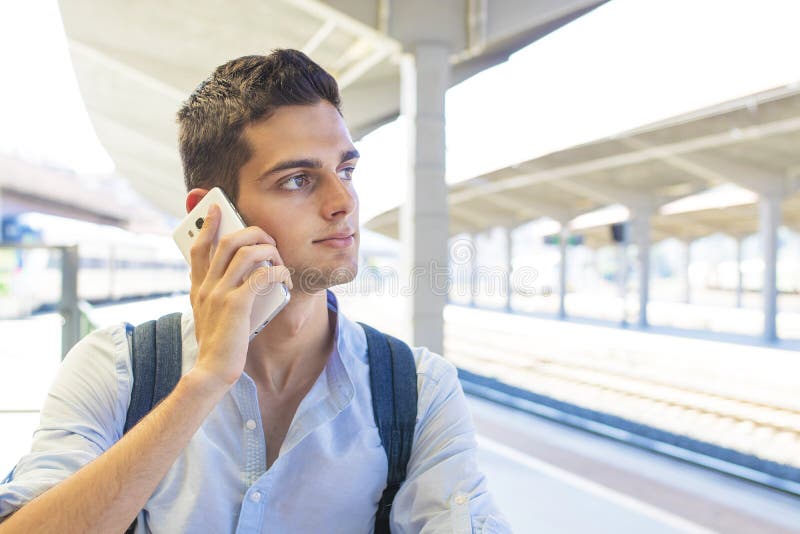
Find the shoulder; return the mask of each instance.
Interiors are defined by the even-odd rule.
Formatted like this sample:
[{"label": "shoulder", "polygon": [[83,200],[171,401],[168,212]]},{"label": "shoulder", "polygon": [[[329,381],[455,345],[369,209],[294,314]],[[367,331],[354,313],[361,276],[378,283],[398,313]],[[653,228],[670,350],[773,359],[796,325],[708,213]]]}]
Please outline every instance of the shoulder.
[{"label": "shoulder", "polygon": [[131,389],[129,352],[124,325],[118,324],[94,331],[83,338],[68,352],[50,388],[42,406],[37,437],[37,444],[50,443],[46,447],[72,447],[75,439],[84,444],[94,454],[98,454],[112,445],[121,435]]},{"label": "shoulder", "polygon": [[410,347],[415,361],[418,379],[428,385],[437,386],[441,381],[449,382],[457,379],[457,369],[453,364],[442,356],[436,353],[431,351],[426,347],[413,346],[415,347]]},{"label": "shoulder", "polygon": [[132,384],[130,353],[125,324],[120,323],[93,331],[80,340],[67,354],[59,372],[61,380],[53,387],[71,388],[77,385],[85,386],[98,391],[105,391],[116,403],[120,399],[128,400]]},{"label": "shoulder", "polygon": [[418,411],[417,418],[417,434],[430,425],[433,420],[440,419],[444,409],[450,416],[460,419],[469,416],[456,366],[442,356],[424,347],[411,347],[416,364],[417,372]]},{"label": "shoulder", "polygon": [[72,347],[64,359],[62,367],[67,372],[77,367],[83,372],[94,369],[100,369],[113,370],[115,374],[127,375],[130,366],[129,353],[125,324],[116,324],[93,331],[84,337]]}]

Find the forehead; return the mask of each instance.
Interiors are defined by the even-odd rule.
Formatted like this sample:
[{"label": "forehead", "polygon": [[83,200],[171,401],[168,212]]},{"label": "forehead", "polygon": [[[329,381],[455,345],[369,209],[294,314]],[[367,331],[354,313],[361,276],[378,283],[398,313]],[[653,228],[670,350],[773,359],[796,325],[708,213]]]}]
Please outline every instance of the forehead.
[{"label": "forehead", "polygon": [[262,161],[282,159],[288,157],[307,157],[313,155],[323,157],[322,152],[328,150],[338,155],[341,151],[353,148],[352,140],[343,119],[335,107],[325,100],[313,105],[293,106],[284,106],[279,108],[268,118],[246,126],[244,130],[244,136],[252,151],[252,159],[257,159]]}]

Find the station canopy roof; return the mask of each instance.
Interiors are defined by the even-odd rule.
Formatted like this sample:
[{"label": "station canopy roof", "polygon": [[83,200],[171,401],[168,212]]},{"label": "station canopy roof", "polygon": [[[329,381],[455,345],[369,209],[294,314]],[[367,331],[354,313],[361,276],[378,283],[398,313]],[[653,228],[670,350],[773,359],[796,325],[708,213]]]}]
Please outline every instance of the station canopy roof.
[{"label": "station canopy roof", "polygon": [[505,60],[514,52],[600,5],[606,0],[520,0],[488,1],[442,0],[437,2],[372,0],[242,0],[230,3],[209,0],[139,1],[60,0],[59,4],[82,97],[99,138],[113,160],[119,173],[156,206],[176,216],[182,215],[185,193],[177,147],[176,111],[196,86],[224,61],[244,55],[266,53],[275,48],[301,48],[336,77],[342,89],[343,110],[355,140],[396,117],[400,109],[400,56],[419,36],[421,28],[434,29],[451,47],[452,85]]},{"label": "station canopy roof", "polygon": [[[785,86],[696,111],[620,134],[511,165],[449,186],[448,200],[450,235],[481,232],[496,226],[514,227],[546,216],[568,225],[572,232],[583,235],[585,244],[598,247],[612,241],[608,225],[628,219],[630,211],[651,210],[651,239],[658,240],[671,237],[689,241],[718,232],[738,237],[758,232],[758,196],[752,192],[776,194],[782,198],[783,224],[800,232],[800,196],[796,195],[800,168],[800,86]],[[364,226],[385,235],[398,238],[399,207],[375,216]],[[705,195],[701,193],[727,189],[727,194]]]}]

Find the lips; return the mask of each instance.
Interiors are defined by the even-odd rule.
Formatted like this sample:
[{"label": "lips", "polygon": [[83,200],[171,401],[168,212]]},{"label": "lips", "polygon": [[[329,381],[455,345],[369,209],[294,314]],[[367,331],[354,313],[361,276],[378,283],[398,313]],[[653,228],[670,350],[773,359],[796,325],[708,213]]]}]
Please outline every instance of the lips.
[{"label": "lips", "polygon": [[340,233],[331,234],[322,239],[313,241],[313,243],[337,249],[344,249],[348,248],[354,244],[354,236],[355,232],[338,232]]},{"label": "lips", "polygon": [[313,241],[316,243],[331,240],[345,240],[354,236],[355,231],[349,231],[347,232],[341,232],[329,235],[321,239]]}]

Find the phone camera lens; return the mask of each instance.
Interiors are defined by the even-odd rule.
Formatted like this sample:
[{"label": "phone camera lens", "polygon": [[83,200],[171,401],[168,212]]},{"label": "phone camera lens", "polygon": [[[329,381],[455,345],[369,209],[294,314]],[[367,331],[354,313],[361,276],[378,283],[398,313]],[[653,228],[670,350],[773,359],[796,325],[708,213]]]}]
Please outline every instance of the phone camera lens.
[{"label": "phone camera lens", "polygon": [[196,228],[201,229],[203,225],[204,221],[205,220],[201,217],[195,221]]}]

